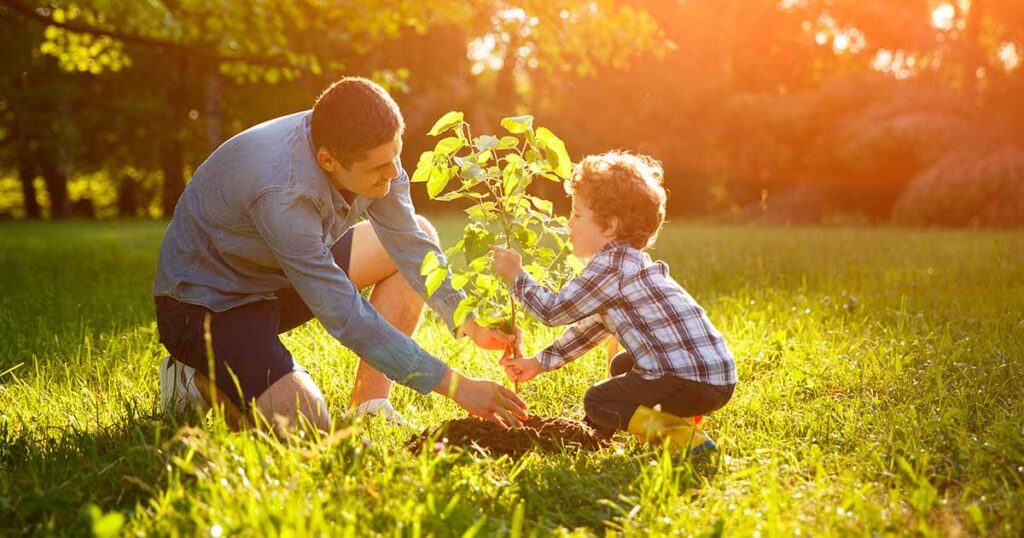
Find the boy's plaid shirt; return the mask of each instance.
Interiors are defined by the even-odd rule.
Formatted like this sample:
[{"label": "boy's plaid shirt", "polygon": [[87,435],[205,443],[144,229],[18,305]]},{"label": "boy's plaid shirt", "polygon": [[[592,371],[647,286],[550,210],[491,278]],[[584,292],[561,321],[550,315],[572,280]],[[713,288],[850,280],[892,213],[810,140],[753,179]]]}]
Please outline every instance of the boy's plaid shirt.
[{"label": "boy's plaid shirt", "polygon": [[670,375],[713,385],[728,385],[737,383],[735,362],[720,333],[713,325],[702,308],[670,275],[666,263],[652,261],[648,255],[625,242],[617,241],[607,245],[595,254],[580,276],[569,282],[557,294],[540,285],[524,271],[514,281],[513,289],[517,299],[547,326],[574,324],[557,340],[536,356],[545,370],[556,369],[589,351],[610,335],[615,336],[636,361],[635,372],[647,380]]}]

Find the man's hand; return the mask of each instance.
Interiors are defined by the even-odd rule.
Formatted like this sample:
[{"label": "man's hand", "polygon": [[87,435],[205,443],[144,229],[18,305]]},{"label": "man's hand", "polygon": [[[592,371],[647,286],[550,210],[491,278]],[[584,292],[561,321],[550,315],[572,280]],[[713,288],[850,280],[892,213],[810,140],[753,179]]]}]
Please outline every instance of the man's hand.
[{"label": "man's hand", "polygon": [[464,376],[450,368],[434,391],[452,399],[470,414],[492,422],[506,429],[521,426],[521,421],[527,419],[526,404],[513,392],[495,382],[485,379],[477,379]]},{"label": "man's hand", "polygon": [[512,382],[519,383],[529,381],[544,371],[538,359],[534,358],[523,359],[520,352],[515,356],[510,352],[507,351],[500,364],[504,366],[506,374]]},{"label": "man's hand", "polygon": [[522,331],[519,327],[515,327],[514,334],[510,335],[499,330],[480,326],[475,320],[467,320],[461,326],[461,331],[472,339],[481,349],[492,350],[503,350],[513,346],[518,347],[522,337]]},{"label": "man's hand", "polygon": [[491,245],[491,249],[494,255],[492,263],[492,271],[499,276],[510,286],[513,284],[517,276],[523,271],[521,255],[517,251],[500,247],[495,245]]}]

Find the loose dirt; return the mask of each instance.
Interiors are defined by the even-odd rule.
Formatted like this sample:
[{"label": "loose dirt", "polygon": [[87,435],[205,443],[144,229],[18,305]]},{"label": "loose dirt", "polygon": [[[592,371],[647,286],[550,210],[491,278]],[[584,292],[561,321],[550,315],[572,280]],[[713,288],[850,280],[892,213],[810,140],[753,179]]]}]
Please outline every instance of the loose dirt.
[{"label": "loose dirt", "polygon": [[446,422],[434,429],[428,428],[421,433],[412,437],[407,444],[410,450],[418,452],[424,443],[429,443],[431,438],[441,441],[447,446],[480,447],[492,455],[506,454],[515,457],[520,456],[533,449],[551,452],[559,451],[562,447],[585,450],[595,450],[606,445],[608,441],[587,424],[579,421],[557,417],[530,416],[522,427],[505,430],[494,424],[474,417],[465,418]]}]

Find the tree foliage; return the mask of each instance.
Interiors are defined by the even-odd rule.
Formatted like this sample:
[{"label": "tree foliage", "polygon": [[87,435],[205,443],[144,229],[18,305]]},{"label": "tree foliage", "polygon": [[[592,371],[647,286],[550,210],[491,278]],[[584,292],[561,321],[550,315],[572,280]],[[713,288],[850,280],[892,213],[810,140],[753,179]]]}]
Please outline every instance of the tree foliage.
[{"label": "tree foliage", "polygon": [[501,281],[489,272],[490,246],[498,244],[519,250],[524,260],[524,269],[539,282],[557,286],[579,263],[569,252],[567,223],[564,217],[553,216],[553,203],[529,193],[530,184],[539,179],[560,184],[570,176],[572,164],[563,141],[545,127],[535,127],[533,117],[528,115],[508,117],[501,120],[501,126],[510,134],[502,136],[483,134],[474,136],[462,112],[452,111],[439,118],[428,134],[435,137],[444,135],[431,151],[423,152],[411,181],[425,184],[429,197],[446,202],[465,200],[473,203],[466,210],[468,222],[459,241],[445,251],[445,259],[429,253],[422,263],[421,272],[426,278],[428,296],[432,294],[451,271],[453,287],[467,290],[467,298],[459,305],[455,315],[455,324],[461,324],[470,313],[487,326],[507,322],[507,329],[517,323],[515,300],[502,291]]}]

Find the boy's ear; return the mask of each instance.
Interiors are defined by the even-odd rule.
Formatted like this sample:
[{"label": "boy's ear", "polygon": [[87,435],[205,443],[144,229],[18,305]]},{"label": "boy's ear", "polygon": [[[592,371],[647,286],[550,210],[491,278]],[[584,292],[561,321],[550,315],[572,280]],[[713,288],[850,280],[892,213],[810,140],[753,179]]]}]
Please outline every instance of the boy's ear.
[{"label": "boy's ear", "polygon": [[603,233],[607,236],[614,239],[617,235],[621,226],[621,222],[618,217],[611,217]]}]

